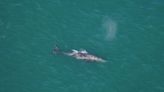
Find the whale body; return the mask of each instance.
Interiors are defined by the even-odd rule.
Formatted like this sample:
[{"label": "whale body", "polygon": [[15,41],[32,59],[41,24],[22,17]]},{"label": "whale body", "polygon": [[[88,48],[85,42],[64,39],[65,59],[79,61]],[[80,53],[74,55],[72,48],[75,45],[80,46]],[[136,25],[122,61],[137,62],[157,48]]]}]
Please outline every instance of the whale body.
[{"label": "whale body", "polygon": [[53,52],[55,53],[55,54],[60,52],[61,53],[68,56],[75,58],[75,59],[84,60],[88,62],[107,62],[105,60],[101,58],[94,55],[90,54],[85,50],[79,50],[79,51],[74,49],[73,48],[71,52],[64,52],[58,51],[60,50],[56,47]]}]

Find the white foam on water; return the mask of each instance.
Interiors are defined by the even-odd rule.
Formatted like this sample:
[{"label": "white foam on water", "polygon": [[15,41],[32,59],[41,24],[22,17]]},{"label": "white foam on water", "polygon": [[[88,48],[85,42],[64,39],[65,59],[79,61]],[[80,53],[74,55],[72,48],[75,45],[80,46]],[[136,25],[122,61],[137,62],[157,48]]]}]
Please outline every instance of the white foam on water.
[{"label": "white foam on water", "polygon": [[117,23],[113,20],[110,18],[105,18],[103,21],[103,27],[105,30],[105,35],[106,33],[105,38],[105,39],[109,41],[113,41],[116,37],[117,29]]}]

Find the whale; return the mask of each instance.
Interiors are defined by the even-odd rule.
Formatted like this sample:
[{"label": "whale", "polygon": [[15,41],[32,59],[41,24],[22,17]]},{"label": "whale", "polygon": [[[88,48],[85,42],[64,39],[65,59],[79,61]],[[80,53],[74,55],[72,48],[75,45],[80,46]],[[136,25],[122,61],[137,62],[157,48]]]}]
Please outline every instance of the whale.
[{"label": "whale", "polygon": [[62,54],[67,56],[72,57],[78,60],[83,60],[89,62],[106,62],[106,60],[104,60],[104,59],[92,54],[88,53],[85,49],[81,50],[72,49],[72,50],[68,52],[62,51],[57,47],[56,46],[53,50],[53,53],[56,54]]}]

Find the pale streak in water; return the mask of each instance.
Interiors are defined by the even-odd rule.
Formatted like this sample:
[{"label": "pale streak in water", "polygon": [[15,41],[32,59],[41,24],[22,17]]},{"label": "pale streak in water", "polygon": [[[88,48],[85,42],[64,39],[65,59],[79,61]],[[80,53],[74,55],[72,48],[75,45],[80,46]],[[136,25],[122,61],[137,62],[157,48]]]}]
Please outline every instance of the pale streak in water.
[{"label": "pale streak in water", "polygon": [[105,31],[106,34],[105,39],[111,41],[115,39],[116,38],[117,28],[117,23],[113,20],[109,18],[108,18],[104,20],[103,24],[103,28],[104,28],[106,32]]}]

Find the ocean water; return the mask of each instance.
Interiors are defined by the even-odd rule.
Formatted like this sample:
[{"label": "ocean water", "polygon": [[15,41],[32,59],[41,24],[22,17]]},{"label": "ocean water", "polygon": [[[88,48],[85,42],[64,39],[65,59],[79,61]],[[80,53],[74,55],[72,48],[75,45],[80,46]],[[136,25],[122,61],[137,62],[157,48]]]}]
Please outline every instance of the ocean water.
[{"label": "ocean water", "polygon": [[[0,92],[164,92],[164,13],[164,0],[1,0],[0,3],[0,74]],[[62,51],[69,51],[72,49],[85,49],[89,52],[108,60],[106,63],[89,63],[69,57],[60,55],[53,55],[52,50],[56,44]]]}]

